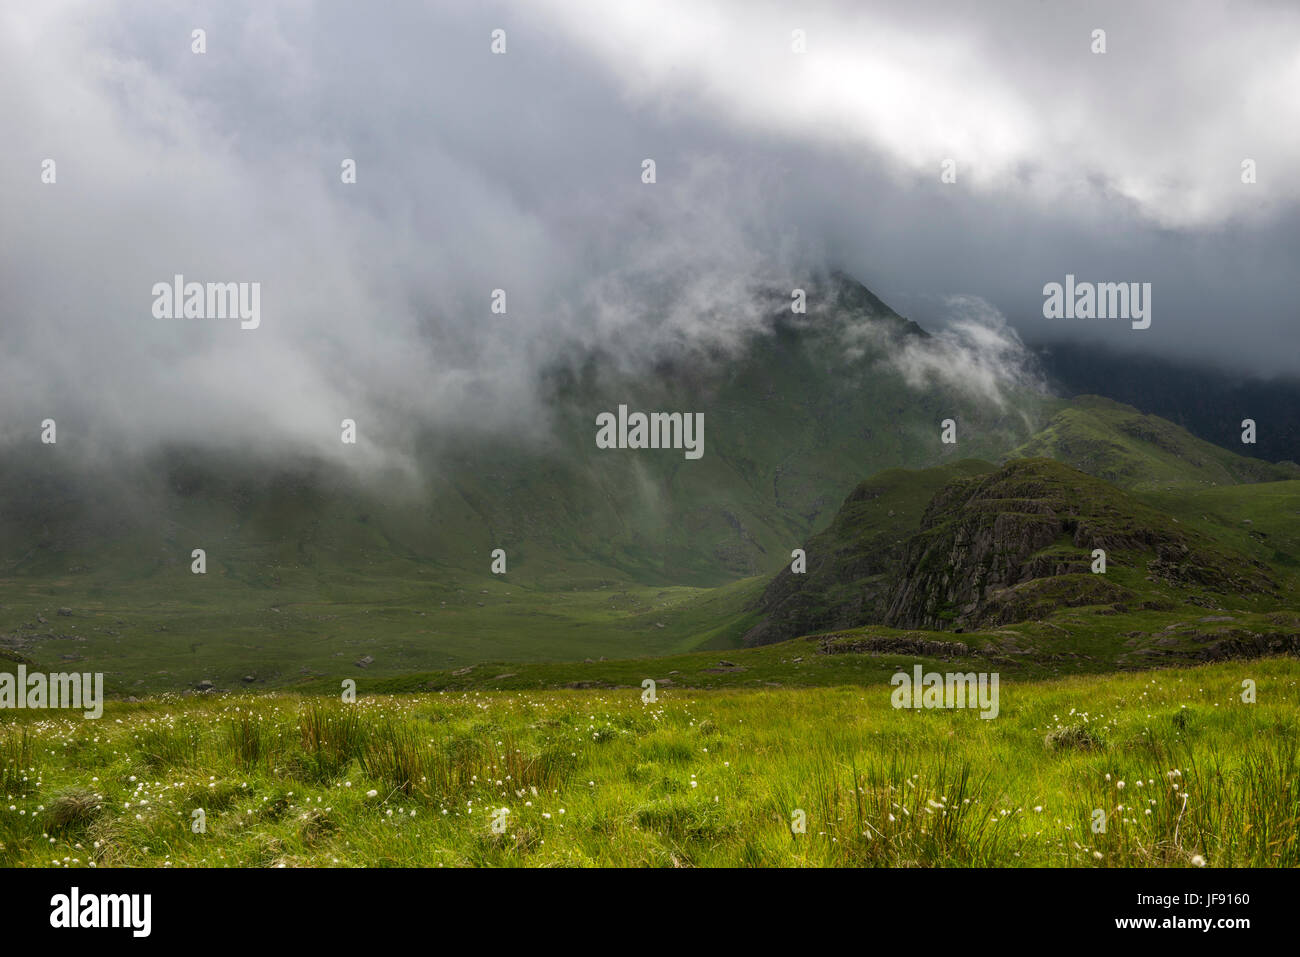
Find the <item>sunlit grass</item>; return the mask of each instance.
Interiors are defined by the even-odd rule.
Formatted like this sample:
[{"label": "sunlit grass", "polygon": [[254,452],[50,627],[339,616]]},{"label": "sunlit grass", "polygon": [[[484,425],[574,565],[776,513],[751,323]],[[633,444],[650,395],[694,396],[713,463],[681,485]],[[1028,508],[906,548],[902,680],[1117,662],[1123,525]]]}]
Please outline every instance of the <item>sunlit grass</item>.
[{"label": "sunlit grass", "polygon": [[[1300,661],[1279,659],[1036,683],[1003,681],[999,718],[984,721],[976,711],[894,711],[887,686],[660,693],[657,703],[643,705],[639,690],[435,693],[360,698],[356,704],[298,695],[165,697],[137,703],[110,702],[98,722],[45,713],[7,712],[0,724],[0,863],[11,866],[383,866],[387,865],[874,866],[1192,866],[1300,866]],[[1242,678],[1257,682],[1258,703],[1240,701]],[[503,833],[492,831],[493,811],[508,808]],[[805,834],[789,826],[797,810],[806,818]]]}]

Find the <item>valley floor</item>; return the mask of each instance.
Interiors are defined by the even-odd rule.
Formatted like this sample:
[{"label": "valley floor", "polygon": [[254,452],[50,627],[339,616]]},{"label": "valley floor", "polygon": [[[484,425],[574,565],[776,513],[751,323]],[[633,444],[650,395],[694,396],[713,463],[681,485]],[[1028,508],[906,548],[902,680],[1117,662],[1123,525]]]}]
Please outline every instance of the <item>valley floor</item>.
[{"label": "valley floor", "polygon": [[[136,703],[111,701],[98,721],[28,712],[0,713],[0,866],[132,866],[1296,866],[1300,865],[1300,660],[1281,657],[1186,668],[1039,681],[1003,680],[998,717],[985,721],[976,710],[895,710],[889,685],[701,691],[664,688],[647,704],[640,689],[439,692],[360,697],[355,704],[301,694],[165,696]],[[1255,683],[1256,704],[1241,700],[1246,680]]]}]

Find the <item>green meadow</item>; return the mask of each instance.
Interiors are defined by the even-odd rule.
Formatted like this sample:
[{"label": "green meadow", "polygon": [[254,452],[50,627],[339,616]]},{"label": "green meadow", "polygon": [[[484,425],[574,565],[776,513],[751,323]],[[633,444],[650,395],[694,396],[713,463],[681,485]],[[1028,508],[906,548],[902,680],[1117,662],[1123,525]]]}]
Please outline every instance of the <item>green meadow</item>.
[{"label": "green meadow", "polygon": [[[973,710],[895,710],[887,678],[830,687],[691,690],[660,686],[655,702],[643,701],[640,687],[578,690],[450,691],[340,697],[294,693],[167,695],[140,702],[110,701],[98,722],[47,712],[7,712],[0,727],[0,864],[7,866],[665,866],[936,866],[1207,867],[1300,865],[1300,661],[1283,657],[1133,673],[1001,681],[999,716],[988,721]],[[1256,701],[1242,701],[1246,680],[1254,683]]]}]

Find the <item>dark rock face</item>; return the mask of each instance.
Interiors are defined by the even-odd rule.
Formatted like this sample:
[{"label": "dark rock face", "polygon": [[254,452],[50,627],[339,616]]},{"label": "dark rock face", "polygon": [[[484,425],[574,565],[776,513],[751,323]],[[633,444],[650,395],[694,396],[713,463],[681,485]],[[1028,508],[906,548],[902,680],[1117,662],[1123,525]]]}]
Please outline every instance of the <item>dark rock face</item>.
[{"label": "dark rock face", "polygon": [[1263,566],[1247,559],[1226,563],[1209,543],[1172,525],[1166,517],[1106,483],[1055,461],[1032,459],[1015,461],[987,477],[952,483],[930,502],[919,533],[910,540],[884,616],[884,625],[903,628],[942,629],[955,624],[966,627],[1022,621],[1037,605],[1044,609],[1131,601],[1138,596],[1091,572],[1093,549],[1105,550],[1108,562],[1145,565],[1149,579],[1176,586],[1199,586],[1221,592],[1276,589]]},{"label": "dark rock face", "polygon": [[[749,644],[763,644],[805,634],[876,624],[902,629],[938,630],[993,627],[1046,617],[1060,608],[1091,606],[1118,613],[1130,607],[1154,607],[1165,596],[1140,594],[1092,571],[1093,549],[1104,549],[1108,566],[1140,569],[1152,585],[1219,594],[1249,592],[1276,593],[1277,586],[1264,565],[1212,543],[1107,482],[1049,459],[1020,459],[998,468],[954,479],[937,488],[917,524],[909,532],[868,512],[874,486],[863,482],[826,532],[809,543],[807,575],[793,575],[788,569],[774,579],[758,604],[765,618],[745,636]],[[873,522],[867,534],[853,527],[866,518]],[[1193,594],[1183,600],[1197,603],[1209,600]]]},{"label": "dark rock face", "polygon": [[1300,635],[1293,631],[1255,632],[1240,628],[1230,628],[1223,630],[1203,630],[1196,626],[1185,626],[1170,634],[1162,634],[1145,647],[1140,648],[1125,656],[1125,663],[1137,667],[1145,667],[1173,662],[1195,663],[1234,660],[1247,660],[1281,654],[1300,655]]},{"label": "dark rock face", "polygon": [[953,482],[931,501],[919,533],[907,545],[902,572],[894,584],[884,622],[892,627],[939,629],[955,624],[965,627],[1016,622],[1039,610],[1132,601],[1136,595],[1091,572],[1093,548],[1105,550],[1107,562],[1144,565],[1149,580],[1176,586],[1200,586],[1220,593],[1277,589],[1262,565],[1243,557],[1227,563],[1213,546],[1106,482],[1047,459],[1022,459],[980,479]]},{"label": "dark rock face", "polygon": [[926,503],[957,474],[983,474],[993,470],[990,464],[969,460],[949,468],[917,471],[888,470],[861,483],[846,499],[829,526],[806,543],[807,572],[795,575],[788,567],[775,577],[757,604],[765,617],[744,636],[747,645],[763,645],[819,631],[830,631],[882,620],[887,607],[894,576],[902,563],[907,539],[918,530]]},{"label": "dark rock face", "polygon": [[[1096,537],[1080,516],[1076,497],[1044,480],[1038,470],[1026,471],[1010,466],[985,479],[953,483],[938,494],[927,509],[920,533],[909,542],[901,562],[903,572],[894,583],[883,620],[892,627],[942,629],[955,623],[974,624],[988,595],[1008,590],[1037,578],[1088,573],[1090,552]],[[1045,555],[1037,554],[1067,538],[1077,550],[1074,554]]]},{"label": "dark rock face", "polygon": [[1293,633],[1249,633],[1235,635],[1215,641],[1196,656],[1201,660],[1217,661],[1263,657],[1285,653],[1300,654],[1300,636]]}]

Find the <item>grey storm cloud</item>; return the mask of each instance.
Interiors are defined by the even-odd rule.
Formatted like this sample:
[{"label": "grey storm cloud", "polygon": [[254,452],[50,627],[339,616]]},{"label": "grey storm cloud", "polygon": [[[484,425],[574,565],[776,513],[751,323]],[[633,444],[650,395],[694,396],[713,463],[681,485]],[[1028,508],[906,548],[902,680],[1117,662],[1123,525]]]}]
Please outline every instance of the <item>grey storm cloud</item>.
[{"label": "grey storm cloud", "polygon": [[[0,122],[10,146],[0,153],[0,441],[24,435],[45,415],[88,425],[104,440],[131,448],[174,436],[236,443],[256,434],[320,451],[335,449],[342,417],[365,418],[378,448],[401,446],[407,422],[501,425],[532,416],[539,374],[568,353],[596,347],[631,367],[683,343],[738,353],[765,319],[762,292],[781,280],[837,266],[858,277],[898,310],[940,334],[896,361],[912,381],[955,375],[995,402],[1001,380],[1020,374],[1020,338],[1091,338],[1264,374],[1297,373],[1296,350],[1277,347],[1294,331],[1300,147],[1300,11],[1278,3],[899,5],[894,8],[709,2],[323,5],[292,2],[147,5],[55,0],[0,11]],[[1072,272],[1082,280],[1152,282],[1152,327],[1042,319],[1042,287]],[[153,283],[186,280],[261,282],[262,324],[254,331],[223,320],[157,320],[151,313]],[[490,313],[491,291],[507,291],[507,315]],[[1241,183],[1242,159],[1256,160],[1258,183]],[[340,182],[342,160],[356,160],[357,184]],[[641,183],[642,159],[656,160],[657,183]],[[490,33],[505,30],[507,54],[491,54]],[[43,160],[57,161],[57,184],[41,183]],[[1093,30],[1106,30],[1107,53],[1091,53]],[[190,51],[195,28],[206,30],[207,53]],[[791,52],[792,31],[804,31],[806,53]],[[958,181],[939,181],[950,158]]]}]

